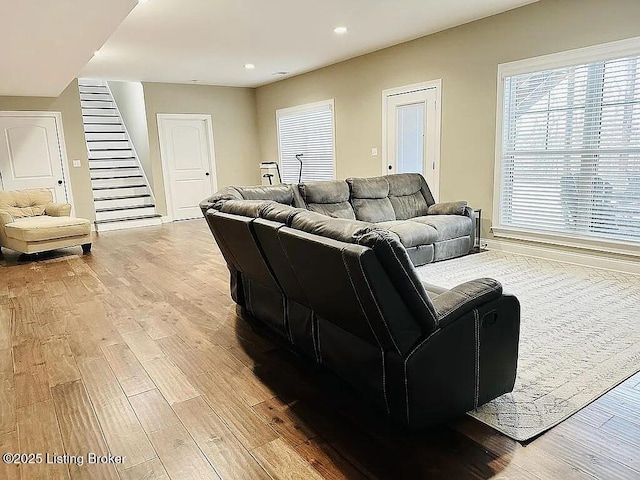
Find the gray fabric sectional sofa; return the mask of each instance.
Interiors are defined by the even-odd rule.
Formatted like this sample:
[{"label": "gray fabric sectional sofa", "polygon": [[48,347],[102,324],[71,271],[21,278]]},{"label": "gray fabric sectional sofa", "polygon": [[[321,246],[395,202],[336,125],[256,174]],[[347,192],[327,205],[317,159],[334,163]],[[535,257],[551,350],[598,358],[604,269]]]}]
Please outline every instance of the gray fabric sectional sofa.
[{"label": "gray fabric sectional sofa", "polygon": [[520,312],[517,298],[503,293],[501,283],[489,278],[473,280],[448,290],[421,282],[413,265],[468,253],[473,236],[472,215],[464,202],[435,205],[422,178],[415,175],[398,176],[307,184],[298,186],[228,187],[201,203],[204,216],[229,268],[232,299],[246,312],[276,334],[287,347],[342,377],[397,422],[414,429],[428,426],[473,409],[513,388],[517,364]]},{"label": "gray fabric sectional sofa", "polygon": [[206,211],[218,202],[232,199],[241,200],[269,200],[336,218],[351,220],[354,229],[373,225],[396,234],[412,262],[416,266],[464,255],[470,252],[474,245],[474,212],[465,201],[436,203],[424,178],[418,174],[397,174],[387,176],[368,178],[349,178],[345,181],[315,182],[305,184],[249,187],[227,187],[201,203],[201,208]]}]

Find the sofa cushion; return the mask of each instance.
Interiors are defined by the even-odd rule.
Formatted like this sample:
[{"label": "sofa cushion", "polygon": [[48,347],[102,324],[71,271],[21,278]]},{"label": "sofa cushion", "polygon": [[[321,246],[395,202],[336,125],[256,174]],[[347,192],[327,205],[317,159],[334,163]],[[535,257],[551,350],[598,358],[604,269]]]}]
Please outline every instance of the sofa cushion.
[{"label": "sofa cushion", "polygon": [[287,205],[292,205],[294,199],[293,186],[284,184],[280,185],[254,186],[234,187],[245,200],[270,200]]},{"label": "sofa cushion", "polygon": [[294,216],[301,212],[306,212],[306,209],[292,207],[292,206],[285,205],[275,202],[265,202],[259,209],[259,216],[264,219],[285,224],[289,226],[293,217]]},{"label": "sofa cushion", "polygon": [[437,241],[447,240],[471,235],[474,227],[470,217],[458,215],[427,215],[413,218],[409,221],[431,226],[437,231]]},{"label": "sofa cushion", "polygon": [[53,197],[51,191],[42,187],[41,189],[32,189],[12,191],[0,191],[0,209],[7,212],[15,218],[21,218],[39,215],[43,215],[46,204],[53,202]]},{"label": "sofa cushion", "polygon": [[388,197],[389,191],[389,185],[385,177],[375,177],[373,178],[348,178],[346,181],[349,186],[351,199],[356,219],[375,223],[386,221],[392,221],[396,219],[395,213]]},{"label": "sofa cushion", "polygon": [[406,173],[402,174],[388,175],[386,178],[389,185],[389,199],[392,205],[397,220],[404,220],[420,216],[426,215],[428,210],[429,205],[435,203],[427,185],[422,176],[419,174]]},{"label": "sofa cushion", "polygon": [[398,236],[403,246],[406,248],[414,247],[420,245],[430,245],[437,241],[438,233],[432,226],[422,223],[407,221],[388,221],[375,224],[377,227],[381,227],[394,233]]},{"label": "sofa cushion", "polygon": [[298,185],[299,191],[304,202],[308,210],[335,218],[356,219],[354,211],[349,201],[349,188],[345,181],[333,181],[329,182],[312,182]]},{"label": "sofa cushion", "polygon": [[347,178],[345,182],[349,185],[351,197],[366,199],[380,199],[387,198],[389,194],[389,185],[385,177],[373,177],[371,178]]},{"label": "sofa cushion", "polygon": [[273,202],[264,200],[226,200],[220,204],[219,210],[222,212],[237,215],[241,215],[249,217],[257,218],[259,215],[260,208],[266,204]]},{"label": "sofa cushion", "polygon": [[91,228],[89,220],[81,218],[38,216],[23,218],[18,219],[11,223],[5,225],[5,233],[7,237],[26,242],[36,242],[78,236],[82,236],[90,234]]},{"label": "sofa cushion", "polygon": [[354,220],[338,218],[332,218],[325,215],[309,211],[304,211],[295,215],[292,220],[290,226],[295,229],[348,243],[354,243],[354,234],[367,227],[371,226],[370,223]]}]

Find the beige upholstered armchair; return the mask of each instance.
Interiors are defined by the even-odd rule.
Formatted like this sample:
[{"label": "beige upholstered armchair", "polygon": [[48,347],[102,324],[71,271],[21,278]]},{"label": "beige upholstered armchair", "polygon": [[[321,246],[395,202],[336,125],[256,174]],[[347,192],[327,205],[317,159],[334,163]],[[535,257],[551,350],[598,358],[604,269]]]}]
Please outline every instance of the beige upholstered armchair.
[{"label": "beige upholstered armchair", "polygon": [[84,253],[91,252],[91,229],[89,219],[70,218],[71,204],[54,203],[51,191],[45,188],[14,191],[0,191],[0,247],[8,248],[26,254],[36,253],[66,247],[81,245]]}]

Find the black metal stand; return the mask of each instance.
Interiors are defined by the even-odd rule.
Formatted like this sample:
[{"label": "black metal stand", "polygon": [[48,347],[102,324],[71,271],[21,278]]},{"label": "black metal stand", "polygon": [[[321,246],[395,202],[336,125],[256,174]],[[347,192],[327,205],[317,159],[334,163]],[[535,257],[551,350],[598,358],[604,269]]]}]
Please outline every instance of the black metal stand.
[{"label": "black metal stand", "polygon": [[482,208],[474,210],[475,214],[475,237],[474,252],[479,253],[482,247],[481,242],[481,220]]}]

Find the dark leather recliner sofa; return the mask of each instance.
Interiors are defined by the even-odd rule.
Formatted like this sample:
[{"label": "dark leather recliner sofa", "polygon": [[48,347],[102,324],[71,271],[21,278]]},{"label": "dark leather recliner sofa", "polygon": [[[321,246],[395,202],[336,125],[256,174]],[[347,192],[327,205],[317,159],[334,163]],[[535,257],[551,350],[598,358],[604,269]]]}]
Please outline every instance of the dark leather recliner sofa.
[{"label": "dark leather recliner sofa", "polygon": [[361,391],[364,397],[375,403],[396,421],[411,428],[425,427],[461,414],[513,389],[516,373],[519,330],[519,303],[515,297],[503,294],[501,285],[497,281],[485,278],[471,281],[448,290],[421,282],[405,247],[397,234],[389,230],[348,218],[335,218],[294,206],[296,191],[284,185],[273,188],[254,187],[249,189],[228,189],[201,204],[206,219],[230,270],[232,296],[239,305],[285,340],[293,350],[332,370]]}]

